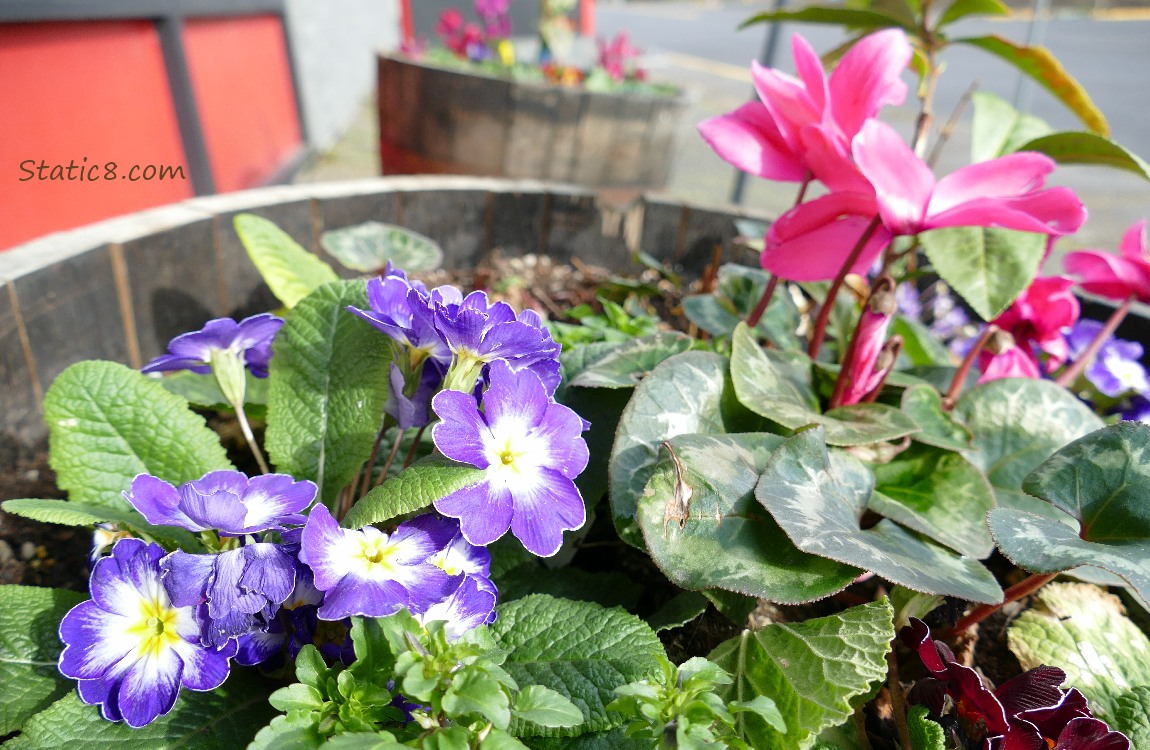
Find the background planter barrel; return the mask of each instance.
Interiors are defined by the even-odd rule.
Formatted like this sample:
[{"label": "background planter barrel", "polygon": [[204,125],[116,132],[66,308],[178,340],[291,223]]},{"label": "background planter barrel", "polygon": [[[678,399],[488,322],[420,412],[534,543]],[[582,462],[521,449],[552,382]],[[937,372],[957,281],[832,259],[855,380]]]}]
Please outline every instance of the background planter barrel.
[{"label": "background planter barrel", "polygon": [[381,165],[383,174],[450,173],[548,180],[597,187],[659,189],[666,184],[677,123],[686,105],[686,97],[592,92],[581,89],[472,74],[418,63],[397,55],[378,56],[378,95]]}]

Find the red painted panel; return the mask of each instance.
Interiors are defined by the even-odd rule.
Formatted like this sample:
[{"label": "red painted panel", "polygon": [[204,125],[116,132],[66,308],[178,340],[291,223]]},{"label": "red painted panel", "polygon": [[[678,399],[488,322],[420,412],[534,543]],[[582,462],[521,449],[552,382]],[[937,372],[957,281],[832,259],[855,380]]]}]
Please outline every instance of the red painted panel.
[{"label": "red painted panel", "polygon": [[[189,197],[193,194],[156,31],[150,21],[0,23],[0,250],[47,233]],[[183,177],[145,180],[146,166],[180,167]],[[110,175],[105,167],[110,161],[116,166]]]},{"label": "red painted panel", "polygon": [[185,24],[184,39],[191,75],[217,191],[222,192],[263,185],[302,145],[283,30],[279,17],[270,15],[238,18],[190,19]]}]

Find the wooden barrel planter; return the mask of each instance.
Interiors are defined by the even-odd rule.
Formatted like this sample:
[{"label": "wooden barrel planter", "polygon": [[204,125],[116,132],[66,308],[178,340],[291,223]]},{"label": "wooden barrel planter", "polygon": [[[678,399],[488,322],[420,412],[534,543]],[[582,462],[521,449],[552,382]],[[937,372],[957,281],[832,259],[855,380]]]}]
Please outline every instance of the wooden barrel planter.
[{"label": "wooden barrel planter", "polygon": [[605,188],[659,189],[667,182],[675,133],[687,100],[684,95],[666,96],[591,92],[581,89],[472,74],[418,63],[399,55],[378,56],[378,99],[382,174],[449,173],[545,180]]}]

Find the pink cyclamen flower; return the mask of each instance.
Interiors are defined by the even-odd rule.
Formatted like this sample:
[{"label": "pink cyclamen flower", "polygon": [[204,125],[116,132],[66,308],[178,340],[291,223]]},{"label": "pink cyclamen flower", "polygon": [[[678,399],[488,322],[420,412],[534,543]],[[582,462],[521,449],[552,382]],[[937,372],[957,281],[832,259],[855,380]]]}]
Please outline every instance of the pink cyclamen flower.
[{"label": "pink cyclamen flower", "polygon": [[1098,250],[1088,249],[1069,253],[1064,260],[1064,267],[1067,272],[1081,277],[1081,286],[1086,292],[1118,300],[1124,300],[1134,295],[1142,303],[1150,303],[1150,255],[1147,250],[1146,220],[1136,223],[1127,230],[1119,245],[1120,255]]},{"label": "pink cyclamen flower", "polygon": [[938,228],[966,226],[993,227],[1055,235],[1075,232],[1086,219],[1086,210],[1074,192],[1064,187],[1042,189],[1046,175],[1054,169],[1055,162],[1041,153],[1020,152],[962,168],[937,181],[928,165],[916,155],[890,126],[876,120],[868,120],[851,143],[856,173],[852,178],[848,164],[837,170],[836,184],[846,187],[795,207],[773,224],[768,232],[761,260],[763,268],[781,277],[798,281],[833,279],[876,216],[882,221],[875,227],[850,271],[864,274],[894,236],[912,235]]},{"label": "pink cyclamen flower", "polygon": [[1050,356],[1046,363],[1046,372],[1052,372],[1065,363],[1069,356],[1069,347],[1063,332],[1077,322],[1081,306],[1071,290],[1076,283],[1071,279],[1063,276],[1037,277],[1011,306],[992,322],[1000,328],[1011,333],[1021,349],[1037,363],[1037,358],[1033,352],[1034,347]]},{"label": "pink cyclamen flower", "polygon": [[979,384],[1002,378],[1027,378],[1036,379],[1042,377],[1037,361],[1033,354],[1019,346],[1008,331],[999,330],[994,333],[986,347],[979,352],[979,368],[982,373],[978,381]]},{"label": "pink cyclamen flower", "polygon": [[801,182],[812,169],[807,157],[811,142],[846,156],[852,139],[866,120],[874,116],[884,104],[899,105],[905,99],[906,85],[899,79],[913,52],[903,30],[889,29],[866,36],[853,46],[845,55],[828,78],[814,49],[797,33],[791,40],[798,78],[752,63],[754,85],[761,101],[748,103],[729,113],[709,119],[699,125],[700,134],[722,158],[743,171],[769,179]]}]

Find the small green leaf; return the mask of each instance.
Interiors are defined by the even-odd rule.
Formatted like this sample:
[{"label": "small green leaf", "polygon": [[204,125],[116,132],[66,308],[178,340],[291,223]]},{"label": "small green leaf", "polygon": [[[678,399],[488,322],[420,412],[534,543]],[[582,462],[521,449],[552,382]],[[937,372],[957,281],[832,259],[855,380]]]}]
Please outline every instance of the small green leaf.
[{"label": "small green leaf", "polygon": [[1030,141],[1053,132],[1052,128],[1041,119],[1018,111],[1008,101],[988,92],[975,92],[972,97],[974,112],[972,127],[971,163],[986,161],[1018,151],[1034,150],[1024,145]]},{"label": "small green leaf", "polygon": [[519,741],[518,739],[504,731],[493,728],[484,739],[480,745],[480,750],[530,750],[528,746]]},{"label": "small green leaf", "polygon": [[992,54],[1009,63],[1039,83],[1071,110],[1092,132],[1108,137],[1110,129],[1105,117],[1093,102],[1081,84],[1069,74],[1051,52],[1046,47],[1021,45],[1013,41],[997,35],[951,39],[952,43],[960,43],[974,46]]},{"label": "small green leaf", "polygon": [[694,341],[684,334],[676,332],[661,332],[651,335],[632,339],[611,350],[586,367],[569,381],[569,386],[596,388],[628,388],[636,386],[654,367],[669,357],[688,350]]},{"label": "small green leaf", "polygon": [[773,698],[787,727],[785,733],[770,725],[754,713],[741,712],[736,718],[742,734],[753,746],[793,750],[810,745],[814,737],[824,729],[843,723],[853,714],[853,702],[871,693],[887,673],[886,654],[894,635],[891,606],[883,600],[852,608],[833,616],[813,619],[801,623],[769,624],[755,632],[748,631],[720,645],[708,657],[735,677],[735,683],[719,691],[726,700],[764,695]]},{"label": "small green leaf", "polygon": [[914,591],[901,586],[895,586],[890,593],[890,600],[895,610],[895,627],[896,631],[909,625],[910,618],[924,619],[932,611],[943,604],[945,599],[941,596]]},{"label": "small green leaf", "polygon": [[915,705],[910,708],[907,714],[907,726],[913,750],[945,750],[945,734],[942,726],[926,717],[929,712],[928,707],[921,705]]},{"label": "small green leaf", "polygon": [[1034,151],[1044,153],[1061,164],[1097,165],[1119,169],[1133,173],[1150,181],[1150,164],[1131,151],[1101,135],[1085,132],[1060,132],[1033,138],[1019,147],[1019,150]]},{"label": "small green leaf", "polygon": [[737,701],[729,703],[729,708],[732,713],[751,712],[759,717],[772,728],[784,736],[787,732],[785,720],[776,703],[766,696],[759,695],[748,701]]},{"label": "small green leaf", "polygon": [[[442,703],[444,710],[449,717],[461,722],[470,715],[478,715],[484,717],[497,728],[506,729],[510,723],[511,717],[508,695],[501,685],[482,672],[474,669],[462,669],[454,675],[450,686],[444,695]],[[579,717],[575,723],[582,721],[582,713]]]},{"label": "small green leaf", "polygon": [[953,360],[952,356],[945,346],[937,339],[927,326],[918,321],[900,316],[895,316],[890,333],[902,337],[903,341],[902,353],[907,357],[913,366],[950,366]]},{"label": "small green leaf", "polygon": [[941,29],[946,26],[970,15],[1001,16],[1009,15],[1009,8],[1000,0],[955,0],[945,10],[935,26],[936,29]]},{"label": "small green leaf", "polygon": [[87,361],[74,364],[59,375],[45,396],[44,409],[50,435],[50,464],[57,474],[57,485],[69,493],[69,498],[82,503],[124,510],[130,507],[122,495],[137,474],[148,473],[174,485],[196,480],[212,470],[233,469],[217,436],[199,416],[190,411],[185,400],[167,391],[160,383],[122,365],[110,362]]},{"label": "small green leaf", "polygon": [[1150,686],[1150,639],[1123,614],[1123,608],[1117,598],[1090,584],[1051,583],[1040,589],[1034,606],[1021,614],[1008,630],[1008,644],[1025,670],[1045,664],[1058,666],[1067,673],[1067,685],[1077,688],[1086,696],[1095,715],[1107,721],[1116,716],[1120,707],[1118,701],[1128,691],[1137,686]]},{"label": "small green leaf", "polygon": [[656,632],[681,627],[693,621],[705,613],[709,601],[702,593],[691,591],[682,591],[646,618],[647,622]]},{"label": "small green leaf", "polygon": [[450,460],[440,454],[436,454],[417,461],[357,501],[342,522],[346,528],[360,528],[372,524],[384,522],[401,515],[426,508],[436,500],[446,497],[456,491],[483,481],[487,475],[485,470]]},{"label": "small green leaf", "polygon": [[266,726],[261,729],[245,750],[317,750],[324,745],[325,739],[318,729],[318,716],[313,712],[277,716]]},{"label": "small green leaf", "polygon": [[350,634],[354,647],[356,660],[347,670],[359,678],[384,687],[392,676],[392,671],[395,665],[395,658],[378,621],[373,618],[353,617]]},{"label": "small green leaf", "polygon": [[1111,729],[1125,734],[1130,740],[1132,748],[1150,747],[1150,685],[1140,685],[1121,694],[1114,699],[1114,709],[1111,718]]},{"label": "small green leaf", "polygon": [[959,556],[942,547],[913,535],[887,518],[865,531],[859,524],[874,490],[874,475],[861,462],[845,452],[828,452],[819,427],[789,437],[774,453],[754,492],[759,502],[766,507],[798,548],[806,552],[869,570],[886,579],[918,591],[948,595],[975,602],[996,603],[1002,601],[1002,592],[990,572],[975,560]]},{"label": "small green leaf", "polygon": [[542,685],[530,685],[520,690],[516,697],[514,709],[517,718],[545,727],[566,727],[578,725],[583,722],[584,718],[582,711],[564,695]]},{"label": "small green leaf", "polygon": [[922,248],[935,270],[970,306],[983,320],[990,321],[1008,307],[1036,276],[1046,248],[1046,236],[1038,233],[981,227],[949,227],[927,231],[919,235]]},{"label": "small green leaf", "polygon": [[272,292],[289,310],[312,292],[325,284],[336,281],[338,277],[328,264],[302,247],[286,233],[269,220],[252,214],[241,213],[235,216],[234,223],[235,229],[249,256]]},{"label": "small green leaf", "polygon": [[309,710],[322,708],[323,702],[323,696],[317,688],[299,682],[276,690],[268,699],[270,704],[275,708],[285,713],[294,710]]},{"label": "small green leaf", "polygon": [[739,25],[741,29],[754,24],[781,21],[869,28],[902,27],[912,32],[916,30],[902,18],[884,13],[865,9],[839,6],[811,6],[795,11],[781,11],[756,14]]},{"label": "small green leaf", "polygon": [[169,550],[179,548],[189,552],[202,551],[202,544],[197,536],[183,529],[171,526],[155,526],[147,522],[141,514],[130,508],[122,509],[54,499],[15,499],[0,503],[4,511],[41,522],[72,526],[82,526],[111,522],[122,528],[128,529],[149,540],[157,542]]},{"label": "small green leaf", "polygon": [[[715,336],[729,336],[741,321],[746,320],[760,301],[772,276],[763,270],[736,264],[725,264],[719,268],[717,291],[712,294],[689,295],[682,302],[684,315],[701,329]],[[797,334],[800,321],[799,311],[785,288],[779,288],[752,333],[757,337],[765,338],[781,349],[796,349],[800,346]]]},{"label": "small green leaf", "polygon": [[365,273],[379,273],[390,260],[394,267],[410,273],[434,270],[442,264],[443,252],[439,245],[429,238],[406,228],[374,221],[369,221],[361,224],[327,231],[322,234],[320,240],[324,249],[349,269]]},{"label": "small green leaf", "polygon": [[[404,750],[408,747],[398,742],[390,732],[382,731],[378,733],[354,732],[340,734],[330,738],[323,746],[323,750]],[[277,750],[288,750],[281,746],[277,746]]]},{"label": "small green leaf", "polygon": [[952,413],[942,410],[942,398],[938,391],[928,385],[917,385],[904,390],[900,409],[911,418],[919,427],[921,431],[913,435],[912,439],[921,443],[952,451],[965,451],[970,449],[973,437],[971,431],[956,419]]}]

